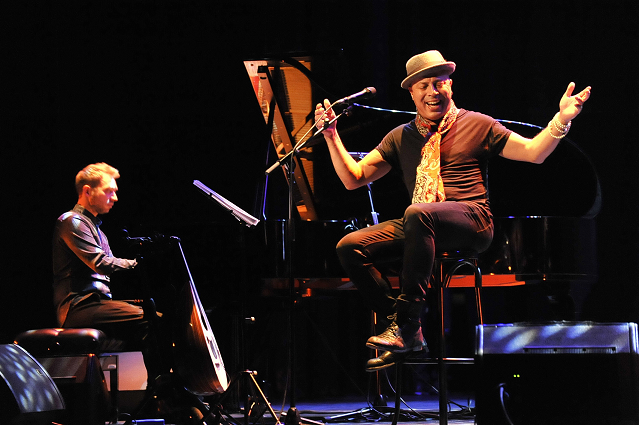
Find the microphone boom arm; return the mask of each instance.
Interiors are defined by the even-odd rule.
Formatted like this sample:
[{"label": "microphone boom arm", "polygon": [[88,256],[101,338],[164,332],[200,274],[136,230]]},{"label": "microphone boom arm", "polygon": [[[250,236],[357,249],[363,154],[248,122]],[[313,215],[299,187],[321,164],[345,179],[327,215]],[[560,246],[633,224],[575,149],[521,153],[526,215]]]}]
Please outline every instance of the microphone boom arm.
[{"label": "microphone boom arm", "polygon": [[[317,122],[315,122],[311,128],[307,132],[293,148],[281,158],[280,158],[264,172],[268,175],[280,166],[286,163],[289,158],[299,152],[308,142],[312,140],[323,132],[323,130],[336,121],[343,115],[348,115],[352,107],[350,106],[344,109],[340,114],[336,115],[333,119],[329,121],[324,123],[324,127],[318,130],[309,138],[305,139],[309,132],[315,128],[317,128]],[[339,101],[330,106],[332,107],[339,102]]]}]

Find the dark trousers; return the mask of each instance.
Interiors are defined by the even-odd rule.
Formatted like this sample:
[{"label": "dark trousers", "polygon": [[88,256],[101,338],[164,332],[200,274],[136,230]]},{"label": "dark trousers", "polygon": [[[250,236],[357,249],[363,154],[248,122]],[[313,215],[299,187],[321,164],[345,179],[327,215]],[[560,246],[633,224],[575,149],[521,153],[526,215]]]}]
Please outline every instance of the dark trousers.
[{"label": "dark trousers", "polygon": [[121,342],[124,346],[113,345],[104,349],[107,350],[115,348],[133,350],[138,350],[142,352],[149,377],[149,384],[157,376],[168,371],[167,361],[164,354],[160,352],[160,346],[165,346],[159,341],[157,324],[147,317],[142,307],[122,301],[107,299],[96,293],[72,307],[69,311],[63,327],[73,328],[88,327],[102,330],[109,339]]},{"label": "dark trousers", "polygon": [[481,252],[488,248],[492,240],[493,230],[492,220],[486,215],[486,210],[474,203],[448,201],[428,204],[413,204],[406,209],[403,218],[386,221],[374,226],[363,228],[347,235],[337,244],[337,253],[343,267],[351,280],[358,289],[369,307],[379,314],[387,316],[395,311],[395,299],[391,293],[391,287],[386,275],[394,269],[399,269],[401,290],[404,297],[410,299],[423,298],[431,275],[436,251],[453,250],[475,250]]}]

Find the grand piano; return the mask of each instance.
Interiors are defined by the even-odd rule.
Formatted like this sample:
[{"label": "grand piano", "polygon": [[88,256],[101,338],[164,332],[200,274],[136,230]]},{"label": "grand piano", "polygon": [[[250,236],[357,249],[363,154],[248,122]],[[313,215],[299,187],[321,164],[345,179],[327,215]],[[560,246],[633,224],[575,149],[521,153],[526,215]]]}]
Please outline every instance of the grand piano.
[{"label": "grand piano", "polygon": [[[591,284],[597,277],[597,267],[595,218],[601,206],[601,194],[598,176],[590,160],[578,146],[567,137],[559,145],[553,154],[541,165],[516,162],[497,157],[489,165],[488,178],[491,207],[495,218],[495,235],[491,247],[481,255],[480,263],[484,278],[484,286],[517,286],[542,283],[568,287]],[[371,186],[347,193],[336,177],[324,145],[311,143],[298,152],[292,181],[295,205],[294,263],[292,273],[296,285],[302,294],[311,294],[315,288],[347,289],[353,287],[337,262],[334,247],[338,240],[347,232],[375,221],[387,219],[401,215],[409,197],[395,189],[402,185],[394,181],[386,187],[384,180],[394,178],[387,176]],[[314,105],[326,96],[326,91],[313,82],[312,58],[278,58],[245,61],[245,66],[273,142],[265,162],[270,164],[288,153],[312,125]],[[264,190],[260,195],[269,257],[263,276],[265,292],[287,287],[291,273],[285,260],[286,215],[272,208],[273,203],[285,206],[284,189],[276,189],[278,183],[289,184],[285,172],[278,176],[272,175],[265,181]],[[408,115],[363,108],[347,121],[340,121],[340,132],[346,141],[351,133],[365,131],[370,123],[384,124],[387,130],[410,119]],[[525,136],[533,137],[542,127],[518,122],[502,121],[507,127]],[[472,279],[461,276],[450,284],[456,286],[472,286]],[[356,157],[364,153],[352,152]]]}]

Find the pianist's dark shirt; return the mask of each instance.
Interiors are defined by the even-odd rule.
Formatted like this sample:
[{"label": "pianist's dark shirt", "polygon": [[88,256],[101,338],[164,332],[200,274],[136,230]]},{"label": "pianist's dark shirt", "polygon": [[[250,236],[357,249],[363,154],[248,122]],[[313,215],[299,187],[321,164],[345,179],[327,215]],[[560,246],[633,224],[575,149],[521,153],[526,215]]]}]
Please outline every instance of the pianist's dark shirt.
[{"label": "pianist's dark shirt", "polygon": [[54,303],[57,315],[58,325],[63,326],[69,309],[94,293],[99,293],[102,297],[110,298],[109,275],[115,271],[133,268],[137,264],[136,260],[117,258],[112,255],[106,235],[99,228],[101,221],[79,204],[71,210],[63,214],[58,218],[54,229],[53,242],[53,281]]}]

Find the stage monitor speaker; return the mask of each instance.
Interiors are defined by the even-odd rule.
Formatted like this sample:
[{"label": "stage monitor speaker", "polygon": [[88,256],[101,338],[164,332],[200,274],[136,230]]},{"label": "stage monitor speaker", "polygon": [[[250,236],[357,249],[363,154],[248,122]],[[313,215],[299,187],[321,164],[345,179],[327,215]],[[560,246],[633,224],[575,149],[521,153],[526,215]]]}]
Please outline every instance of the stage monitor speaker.
[{"label": "stage monitor speaker", "polygon": [[527,425],[582,424],[589,423],[622,425],[639,424],[639,375],[637,325],[633,323],[554,322],[545,324],[505,324],[476,326],[476,362],[478,375],[476,395],[476,424],[481,425]]},{"label": "stage monitor speaker", "polygon": [[0,345],[0,374],[2,378],[0,385],[0,424],[47,424],[62,416],[65,406],[62,396],[54,382],[43,366],[21,347],[13,344]]}]

